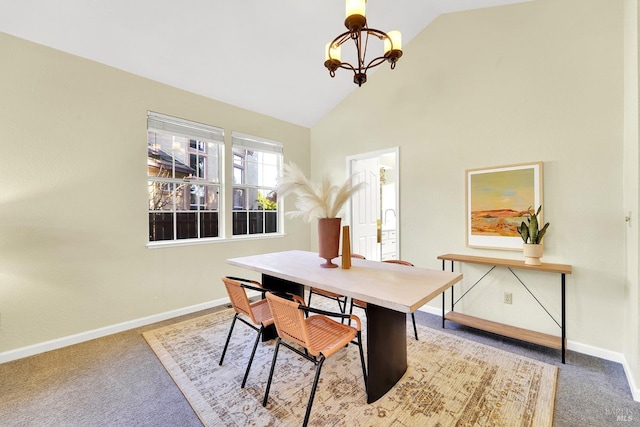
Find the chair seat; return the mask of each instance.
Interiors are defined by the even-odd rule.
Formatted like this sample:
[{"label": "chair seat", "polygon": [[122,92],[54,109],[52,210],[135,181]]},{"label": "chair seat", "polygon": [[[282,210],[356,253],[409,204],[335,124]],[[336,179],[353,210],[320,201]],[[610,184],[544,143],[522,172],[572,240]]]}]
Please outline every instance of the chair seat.
[{"label": "chair seat", "polygon": [[353,299],[353,304],[361,308],[366,308],[367,306],[367,302],[361,300],[355,299]]},{"label": "chair seat", "polygon": [[344,347],[357,336],[357,332],[356,328],[340,323],[324,316],[311,316],[305,319],[309,334],[310,346],[309,350],[312,355],[316,356],[322,353],[325,357],[329,357],[337,351]]},{"label": "chair seat", "polygon": [[267,299],[263,299],[256,302],[249,304],[251,305],[254,317],[258,323],[262,323],[265,327],[270,325],[274,323],[274,322],[268,303]]},{"label": "chair seat", "polygon": [[316,288],[311,288],[313,292],[314,293],[329,297],[330,298],[344,298],[344,296],[333,292],[320,289]]}]

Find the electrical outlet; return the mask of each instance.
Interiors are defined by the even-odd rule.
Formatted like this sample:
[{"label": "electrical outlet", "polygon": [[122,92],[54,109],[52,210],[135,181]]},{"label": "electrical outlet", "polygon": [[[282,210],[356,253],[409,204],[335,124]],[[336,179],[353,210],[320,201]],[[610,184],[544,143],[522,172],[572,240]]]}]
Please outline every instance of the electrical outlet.
[{"label": "electrical outlet", "polygon": [[512,304],[513,300],[512,297],[512,293],[506,292],[504,294],[504,303],[507,304]]}]

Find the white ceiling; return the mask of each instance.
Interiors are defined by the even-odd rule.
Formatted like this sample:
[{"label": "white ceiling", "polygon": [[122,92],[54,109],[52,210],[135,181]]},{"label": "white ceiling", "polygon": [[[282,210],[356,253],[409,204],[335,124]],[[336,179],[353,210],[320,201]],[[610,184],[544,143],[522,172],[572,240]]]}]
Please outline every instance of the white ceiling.
[{"label": "white ceiling", "polygon": [[[358,89],[347,70],[338,70],[335,78],[331,79],[323,65],[325,44],[344,31],[344,0],[4,0],[0,0],[0,31],[80,56],[163,83],[270,116],[310,128],[345,97],[350,91]],[[440,14],[470,9],[523,2],[528,0],[370,0],[366,6],[369,26],[385,31],[396,29],[402,32],[404,46]]]}]

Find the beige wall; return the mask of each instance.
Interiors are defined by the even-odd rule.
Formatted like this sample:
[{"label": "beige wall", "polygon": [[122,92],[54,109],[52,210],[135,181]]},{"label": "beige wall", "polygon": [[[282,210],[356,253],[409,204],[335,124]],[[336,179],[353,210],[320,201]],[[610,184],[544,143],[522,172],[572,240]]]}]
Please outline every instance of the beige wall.
[{"label": "beige wall", "polygon": [[147,249],[146,112],[150,110],[223,127],[229,156],[231,131],[237,131],[283,142],[286,159],[295,161],[307,171],[309,167],[309,129],[290,124],[169,87],[105,66],[0,33],[0,49],[3,65],[0,69],[0,180],[2,187],[0,194],[0,353],[76,334],[217,300],[226,296],[219,277],[229,273],[251,276],[248,272],[234,270],[223,262],[228,257],[292,248],[305,249],[309,246],[308,226],[298,220],[286,223],[287,237],[156,249]]},{"label": "beige wall", "polygon": [[[639,260],[640,226],[639,220],[640,203],[639,199],[640,183],[639,171],[640,167],[639,146],[639,72],[639,37],[640,9],[638,5],[638,0],[625,0],[624,4],[625,20],[624,30],[625,80],[624,113],[624,156],[623,171],[624,211],[631,217],[626,230],[626,246],[627,274],[626,283],[627,317],[625,335],[625,353],[634,378],[640,379],[640,314],[640,299],[638,287],[639,279]],[[636,388],[640,382],[636,380]]]},{"label": "beige wall", "polygon": [[[400,211],[401,257],[423,267],[442,268],[436,257],[447,252],[521,259],[521,253],[467,248],[465,244],[465,170],[533,161],[544,161],[544,218],[552,223],[545,239],[545,262],[573,264],[574,271],[567,281],[567,311],[568,337],[574,349],[597,348],[620,355],[625,349],[624,329],[625,315],[625,229],[622,188],[623,140],[623,2],[607,0],[539,0],[515,5],[442,15],[410,42],[395,70],[381,69],[311,130],[312,173],[315,177],[332,168],[344,168],[344,156],[400,146]],[[560,331],[509,273],[501,272],[468,296],[465,311],[514,324],[556,333]],[[559,320],[559,277],[552,275],[522,273],[522,277]],[[472,284],[485,269],[466,266],[462,271]],[[502,304],[504,291],[513,292],[513,305]],[[351,78],[341,70],[335,78]]]}]

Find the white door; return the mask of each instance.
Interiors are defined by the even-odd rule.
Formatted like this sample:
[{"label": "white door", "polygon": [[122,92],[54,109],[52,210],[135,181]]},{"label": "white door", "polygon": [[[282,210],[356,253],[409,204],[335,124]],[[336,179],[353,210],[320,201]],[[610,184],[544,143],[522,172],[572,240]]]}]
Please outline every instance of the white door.
[{"label": "white door", "polygon": [[366,182],[365,188],[354,195],[351,200],[352,253],[363,255],[368,259],[379,261],[381,252],[380,243],[380,181],[379,172],[380,168],[378,158],[369,158],[351,161],[351,171],[354,178],[354,185],[362,181]]},{"label": "white door", "polygon": [[346,157],[346,164],[349,174],[354,177],[354,183],[363,181],[367,182],[367,186],[351,198],[351,202],[348,206],[349,210],[348,218],[351,229],[352,253],[360,254],[371,260],[399,259],[400,255],[399,180],[399,147],[372,152]]}]

